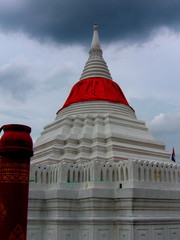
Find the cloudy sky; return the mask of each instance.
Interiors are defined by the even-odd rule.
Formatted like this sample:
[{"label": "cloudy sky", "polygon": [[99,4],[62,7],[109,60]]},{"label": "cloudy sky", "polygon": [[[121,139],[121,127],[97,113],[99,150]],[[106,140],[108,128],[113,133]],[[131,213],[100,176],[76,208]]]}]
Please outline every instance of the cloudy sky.
[{"label": "cloudy sky", "polygon": [[93,0],[33,0],[29,1],[17,0],[0,0],[0,125],[12,123],[18,123],[32,126],[32,136],[34,140],[39,136],[44,126],[55,119],[57,110],[63,105],[73,85],[78,81],[88,56],[88,50],[90,46],[92,37],[92,31],[94,23],[98,23],[101,43],[104,58],[108,66],[114,81],[118,83],[124,92],[129,102],[136,112],[137,118],[145,121],[153,135],[158,139],[166,143],[168,152],[175,146],[176,155],[180,155],[180,63],[180,0],[101,0],[97,1]]}]

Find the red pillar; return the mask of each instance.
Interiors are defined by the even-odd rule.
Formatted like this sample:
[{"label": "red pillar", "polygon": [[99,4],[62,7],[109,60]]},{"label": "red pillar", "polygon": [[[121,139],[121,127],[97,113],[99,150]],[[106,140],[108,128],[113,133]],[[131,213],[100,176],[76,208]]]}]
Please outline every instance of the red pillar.
[{"label": "red pillar", "polygon": [[32,145],[32,140],[30,135],[31,129],[30,127],[23,125],[13,124],[8,125],[4,125],[0,130],[0,132],[3,128],[4,133],[0,140],[0,240],[26,240],[27,222],[28,196],[29,178],[30,158],[33,154]]}]

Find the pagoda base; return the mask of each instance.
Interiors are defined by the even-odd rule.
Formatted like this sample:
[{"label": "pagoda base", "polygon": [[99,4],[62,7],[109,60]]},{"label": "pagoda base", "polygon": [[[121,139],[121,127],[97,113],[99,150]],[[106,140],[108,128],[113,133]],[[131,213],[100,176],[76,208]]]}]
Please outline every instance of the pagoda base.
[{"label": "pagoda base", "polygon": [[[69,180],[65,182],[68,177],[68,168],[77,169],[82,169],[82,166],[77,164],[74,166],[66,164],[61,164],[61,168],[56,165],[48,169],[48,166],[35,166],[31,171],[31,178],[29,199],[28,236],[28,240],[132,240],[180,240],[180,189],[179,185],[180,179],[180,170],[177,164],[157,163],[152,167],[152,163],[135,160],[128,160],[113,164],[113,169],[118,166],[120,174],[122,172],[121,168],[127,175],[112,178],[114,172],[107,170],[112,168],[112,163],[102,163],[92,162],[90,167],[90,176],[88,181],[80,177],[79,181],[75,181],[76,175],[72,173],[72,178],[74,175],[74,181]],[[106,168],[106,173],[109,172],[104,179],[98,179],[98,172],[101,172],[102,168]],[[152,176],[147,173],[151,170]],[[151,164],[151,169],[146,166]],[[86,173],[86,166],[83,169]],[[167,173],[163,175],[163,170]],[[145,173],[146,168],[146,175],[141,173]],[[49,176],[53,177],[50,180]]]}]

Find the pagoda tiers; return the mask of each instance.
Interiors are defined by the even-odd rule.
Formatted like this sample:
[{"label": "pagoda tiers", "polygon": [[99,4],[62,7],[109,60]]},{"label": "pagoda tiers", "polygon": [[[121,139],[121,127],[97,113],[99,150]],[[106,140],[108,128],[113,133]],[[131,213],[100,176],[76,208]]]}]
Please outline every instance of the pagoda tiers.
[{"label": "pagoda tiers", "polygon": [[34,149],[35,153],[32,159],[32,164],[37,163],[44,163],[48,164],[57,163],[61,161],[72,162],[88,162],[92,160],[105,161],[111,161],[116,162],[120,160],[126,160],[130,158],[137,159],[142,159],[154,161],[169,161],[169,155],[165,150],[165,145],[154,139],[143,121],[137,120],[134,110],[129,104],[123,92],[116,82],[113,81],[105,61],[102,56],[102,51],[100,45],[97,25],[95,25],[91,47],[89,51],[89,57],[79,81],[73,87],[67,99],[62,108],[58,111],[55,121],[45,126],[41,135],[37,140]]},{"label": "pagoda tiers", "polygon": [[79,81],[73,87],[66,101],[57,113],[55,121],[45,126],[41,136],[37,139],[34,149],[34,155],[31,160],[28,225],[28,240],[152,240],[180,240],[180,166],[169,160],[170,155],[165,150],[165,145],[161,142],[155,140],[147,128],[144,122],[137,119],[134,110],[129,104],[121,88],[113,81],[107,66],[103,58],[98,33],[98,28],[95,24],[91,47],[89,51],[89,56]]}]

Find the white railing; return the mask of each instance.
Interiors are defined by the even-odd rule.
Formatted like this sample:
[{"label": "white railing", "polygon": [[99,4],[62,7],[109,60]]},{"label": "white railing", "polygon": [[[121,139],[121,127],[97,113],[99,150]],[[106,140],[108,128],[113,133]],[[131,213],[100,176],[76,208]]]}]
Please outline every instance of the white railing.
[{"label": "white railing", "polygon": [[31,166],[31,177],[30,175],[31,182],[38,183],[46,184],[59,183],[65,183],[69,182],[80,183],[94,181],[106,182],[104,181],[113,182],[130,182],[134,181],[139,182],[151,182],[174,183],[180,183],[180,165],[169,162],[161,163],[157,162],[153,162],[140,160],[125,160],[127,161],[111,162],[107,162],[93,161],[86,163],[72,163],[62,162],[57,164],[49,165],[35,165]]}]

